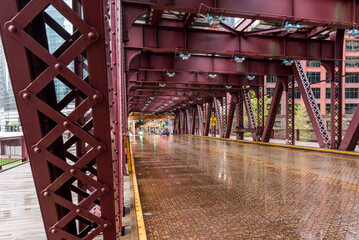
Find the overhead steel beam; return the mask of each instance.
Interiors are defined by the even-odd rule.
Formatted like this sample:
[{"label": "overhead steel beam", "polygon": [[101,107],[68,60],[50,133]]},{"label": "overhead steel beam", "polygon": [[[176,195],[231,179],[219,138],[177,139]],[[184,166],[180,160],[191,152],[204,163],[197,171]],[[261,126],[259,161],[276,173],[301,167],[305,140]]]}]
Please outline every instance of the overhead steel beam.
[{"label": "overhead steel beam", "polygon": [[331,27],[346,29],[352,28],[359,21],[359,17],[354,13],[358,12],[358,3],[347,0],[337,1],[339,0],[320,0],[314,1],[304,0],[296,0],[284,2],[279,2],[276,0],[254,0],[250,1],[246,0],[219,0],[215,1],[209,0],[184,0],[180,1],[160,0],[154,2],[151,0],[122,0],[127,7],[138,6],[145,6],[148,8],[177,11],[191,13],[200,13],[204,14],[210,12],[213,14],[222,14],[225,16],[241,18],[281,22],[285,20],[289,20],[295,22],[299,21],[303,24],[308,25],[322,25],[327,24]]},{"label": "overhead steel beam", "polygon": [[268,75],[287,76],[292,74],[292,70],[288,67],[284,66],[281,61],[272,60],[250,59],[247,60],[242,63],[237,63],[228,58],[217,57],[191,56],[187,61],[177,57],[173,54],[167,54],[151,53],[147,52],[134,57],[130,63],[127,70],[140,70],[148,72],[150,71],[166,73],[166,71],[173,72],[189,72],[212,73],[222,74],[243,75]]},{"label": "overhead steel beam", "polygon": [[124,48],[131,49],[135,48],[155,52],[166,52],[185,51],[193,53],[212,54],[222,55],[231,57],[236,54],[245,56],[251,58],[268,58],[281,59],[285,58],[325,60],[333,60],[335,52],[335,41],[329,40],[319,40],[303,38],[280,37],[272,36],[248,35],[251,33],[246,33],[246,35],[234,35],[232,32],[196,29],[189,29],[185,31],[181,28],[155,26],[147,25],[134,24],[129,33],[129,39]]}]

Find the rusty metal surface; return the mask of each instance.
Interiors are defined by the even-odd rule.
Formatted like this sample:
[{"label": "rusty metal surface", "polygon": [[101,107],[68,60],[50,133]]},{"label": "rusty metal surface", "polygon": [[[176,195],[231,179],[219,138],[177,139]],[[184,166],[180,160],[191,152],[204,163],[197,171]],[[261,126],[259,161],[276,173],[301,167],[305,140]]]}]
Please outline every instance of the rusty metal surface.
[{"label": "rusty metal surface", "polygon": [[133,145],[138,183],[148,239],[359,239],[359,223],[357,219],[359,212],[359,182],[357,176],[359,160],[355,157],[315,152],[245,144],[197,138],[189,136],[174,136],[168,137],[147,136],[134,138]]}]

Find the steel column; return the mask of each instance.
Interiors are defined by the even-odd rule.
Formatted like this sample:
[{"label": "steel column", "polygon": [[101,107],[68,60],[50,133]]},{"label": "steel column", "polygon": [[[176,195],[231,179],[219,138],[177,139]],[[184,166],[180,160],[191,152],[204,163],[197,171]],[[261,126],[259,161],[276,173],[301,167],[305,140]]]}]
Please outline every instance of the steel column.
[{"label": "steel column", "polygon": [[316,100],[313,93],[309,82],[300,60],[294,60],[295,64],[292,65],[293,72],[303,99],[306,108],[310,119],[320,147],[324,148],[330,148],[330,138],[326,128],[323,121],[322,116],[317,105]]},{"label": "steel column", "polygon": [[[251,101],[249,94],[249,91],[245,90],[244,93],[244,101],[246,109],[246,111],[250,128],[253,129],[257,130],[257,125],[256,120],[253,109]],[[257,134],[254,132],[252,132],[253,141],[257,141]]]},{"label": "steel column", "polygon": [[280,103],[284,88],[284,84],[281,78],[280,77],[276,83],[274,92],[272,100],[267,118],[266,124],[264,127],[262,139],[263,142],[269,142],[271,135],[272,130],[275,122],[275,119],[277,115],[280,104]]},{"label": "steel column", "polygon": [[236,129],[237,133],[236,138],[240,140],[243,140],[244,138],[244,132],[242,132],[239,130],[244,129],[243,118],[244,115],[243,106],[244,97],[242,96],[244,95],[243,91],[239,91],[238,94],[237,102],[236,107]]},{"label": "steel column", "polygon": [[224,110],[223,106],[221,106],[220,100],[216,98],[213,99],[215,111],[215,117],[216,115],[218,125],[217,125],[219,130],[219,134],[221,138],[224,138],[225,132],[225,125],[223,118],[224,118],[223,115]]},{"label": "steel column", "polygon": [[[228,112],[227,122],[225,132],[225,138],[230,138],[231,130],[232,130],[232,126],[233,122],[234,114],[237,104],[237,96],[235,94],[231,94],[230,97],[230,106]],[[238,112],[237,113],[238,115]]]},{"label": "steel column", "polygon": [[288,142],[288,144],[293,145],[295,145],[295,101],[294,96],[295,88],[294,77],[292,76],[288,78],[288,82],[286,88],[286,138]]},{"label": "steel column", "polygon": [[358,106],[353,117],[349,126],[347,130],[347,132],[340,146],[340,150],[348,150],[352,151],[355,150],[359,140],[359,106]]}]

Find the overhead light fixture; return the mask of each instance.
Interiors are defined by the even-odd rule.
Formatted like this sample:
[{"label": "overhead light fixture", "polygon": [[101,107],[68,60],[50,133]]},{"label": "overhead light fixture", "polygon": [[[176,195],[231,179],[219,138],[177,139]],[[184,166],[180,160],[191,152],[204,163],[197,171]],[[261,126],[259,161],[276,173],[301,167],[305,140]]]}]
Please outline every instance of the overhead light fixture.
[{"label": "overhead light fixture", "polygon": [[168,106],[168,104],[166,103],[163,105]]},{"label": "overhead light fixture", "polygon": [[232,85],[227,85],[226,83],[225,88],[230,89],[232,88]]},{"label": "overhead light fixture", "polygon": [[287,20],[285,23],[285,30],[289,33],[294,33],[300,28],[300,24],[298,23],[294,24],[290,24]]},{"label": "overhead light fixture", "polygon": [[182,106],[177,106],[178,109],[182,108],[180,107]]},{"label": "overhead light fixture", "polygon": [[165,87],[166,85],[166,83],[159,83],[160,88],[161,87]]},{"label": "overhead light fixture", "polygon": [[250,80],[254,80],[255,79],[255,75],[247,75],[247,79]]},{"label": "overhead light fixture", "polygon": [[199,101],[203,99],[200,97],[198,97],[197,100],[199,100]]},{"label": "overhead light fixture", "polygon": [[191,57],[191,53],[186,54],[181,52],[180,51],[179,57],[183,60],[187,60]]},{"label": "overhead light fixture", "polygon": [[172,103],[174,102],[170,100],[167,102]]},{"label": "overhead light fixture", "polygon": [[188,104],[183,104],[181,105],[186,106]]},{"label": "overhead light fixture", "polygon": [[355,38],[359,38],[359,30],[355,28],[353,28],[352,31],[351,36]]},{"label": "overhead light fixture", "polygon": [[222,15],[220,16],[210,16],[209,12],[208,14],[207,12],[207,22],[208,22],[210,26],[215,27],[217,27],[223,19]]},{"label": "overhead light fixture", "polygon": [[283,62],[284,65],[287,66],[291,66],[294,62],[294,60],[292,59],[284,59]]},{"label": "overhead light fixture", "polygon": [[190,104],[194,103],[192,102],[194,101],[189,101]]},{"label": "overhead light fixture", "polygon": [[155,97],[153,96],[148,97],[153,100]]},{"label": "overhead light fixture", "polygon": [[234,60],[236,63],[240,63],[244,62],[245,58],[244,56],[240,57],[236,56],[235,55]]},{"label": "overhead light fixture", "polygon": [[178,100],[180,98],[178,97],[173,97],[173,100]]},{"label": "overhead light fixture", "polygon": [[217,74],[215,73],[210,73],[208,74],[209,78],[212,78],[213,79],[217,77]]},{"label": "overhead light fixture", "polygon": [[171,78],[175,76],[175,72],[168,72],[167,70],[166,75]]}]

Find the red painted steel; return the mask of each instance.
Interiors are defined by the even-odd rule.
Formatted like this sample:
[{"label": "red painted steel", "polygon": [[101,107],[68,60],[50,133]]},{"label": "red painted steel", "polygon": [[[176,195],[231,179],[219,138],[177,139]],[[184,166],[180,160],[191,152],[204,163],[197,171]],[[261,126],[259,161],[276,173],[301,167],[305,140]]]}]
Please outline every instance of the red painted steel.
[{"label": "red painted steel", "polygon": [[[112,160],[115,155],[111,148],[108,90],[108,82],[105,44],[104,7],[103,2],[99,0],[82,3],[83,19],[63,1],[43,1],[33,0],[28,2],[1,1],[0,6],[3,43],[9,66],[12,83],[25,137],[45,227],[48,239],[92,239],[101,234],[106,239],[115,239],[119,226],[115,220],[114,178]],[[52,54],[48,53],[46,34],[44,30],[46,18],[43,11],[49,3],[71,22],[77,30],[65,39],[65,43]],[[65,116],[60,112],[65,101],[56,103],[55,91],[52,80],[56,76],[73,90],[67,98],[72,100],[80,95],[83,99],[69,115]],[[86,57],[88,77],[83,79],[66,66],[84,52]],[[71,152],[68,148],[82,140],[88,144],[81,155]],[[77,179],[88,186],[86,192],[74,185]],[[63,140],[63,134],[67,131],[71,132],[69,140]],[[72,196],[72,192],[81,198],[80,203]],[[55,31],[63,31],[59,26],[53,25]],[[79,121],[83,116],[87,122],[82,125]],[[81,223],[78,229],[75,221]]]},{"label": "red painted steel", "polygon": [[[289,123],[292,118],[292,128],[287,129],[289,143],[294,143],[294,115],[293,103],[294,83],[288,87],[286,80],[278,82],[266,124],[264,124],[264,75],[272,75],[286,78],[295,75],[305,103],[320,146],[353,150],[359,139],[359,109],[355,114],[345,137],[341,144],[342,94],[342,71],[344,30],[353,28],[359,20],[358,11],[359,3],[347,0],[295,0],[279,4],[277,0],[216,0],[185,0],[181,1],[155,0],[72,1],[72,9],[62,0],[2,0],[0,4],[0,20],[2,37],[11,75],[13,88],[23,128],[48,239],[91,239],[103,232],[104,239],[119,239],[123,212],[122,177],[126,172],[125,165],[126,158],[123,137],[127,131],[127,117],[130,112],[138,111],[162,113],[172,111],[175,116],[175,132],[195,134],[197,127],[201,135],[209,136],[210,128],[210,117],[216,114],[220,137],[229,137],[235,112],[236,118],[237,138],[243,139],[243,100],[254,140],[268,141],[283,90],[291,91],[292,105],[285,109]],[[331,112],[331,139],[327,134],[314,105],[309,85],[302,80],[304,72],[284,65],[283,59],[293,59],[298,60],[320,60],[332,79]],[[212,27],[193,27],[198,21],[199,14],[244,18],[241,22],[232,27],[222,23],[218,25],[224,29]],[[74,33],[70,34],[44,11],[50,3],[73,25]],[[61,47],[52,54],[48,52],[46,24],[65,40]],[[55,76],[72,90],[62,99],[57,101],[53,80]],[[270,29],[251,31],[251,25],[258,20],[280,23]],[[304,28],[294,33],[285,32],[284,21],[299,23]],[[255,91],[258,102],[256,121],[248,93],[249,89]],[[68,116],[60,112],[74,99],[76,108]],[[324,32],[337,28],[328,39],[323,40],[313,39]],[[245,61],[239,64],[233,60],[236,55],[245,57]],[[192,54],[188,60],[182,60],[179,53]],[[75,65],[73,71],[67,67],[73,60]],[[72,193],[76,193],[80,202],[72,198]],[[64,139],[63,134],[69,134],[69,139]],[[76,152],[71,151],[71,146],[76,146]],[[251,81],[249,75],[255,75],[255,79]],[[231,102],[226,100],[231,93]],[[211,129],[212,134],[216,134],[215,129]]]}]

